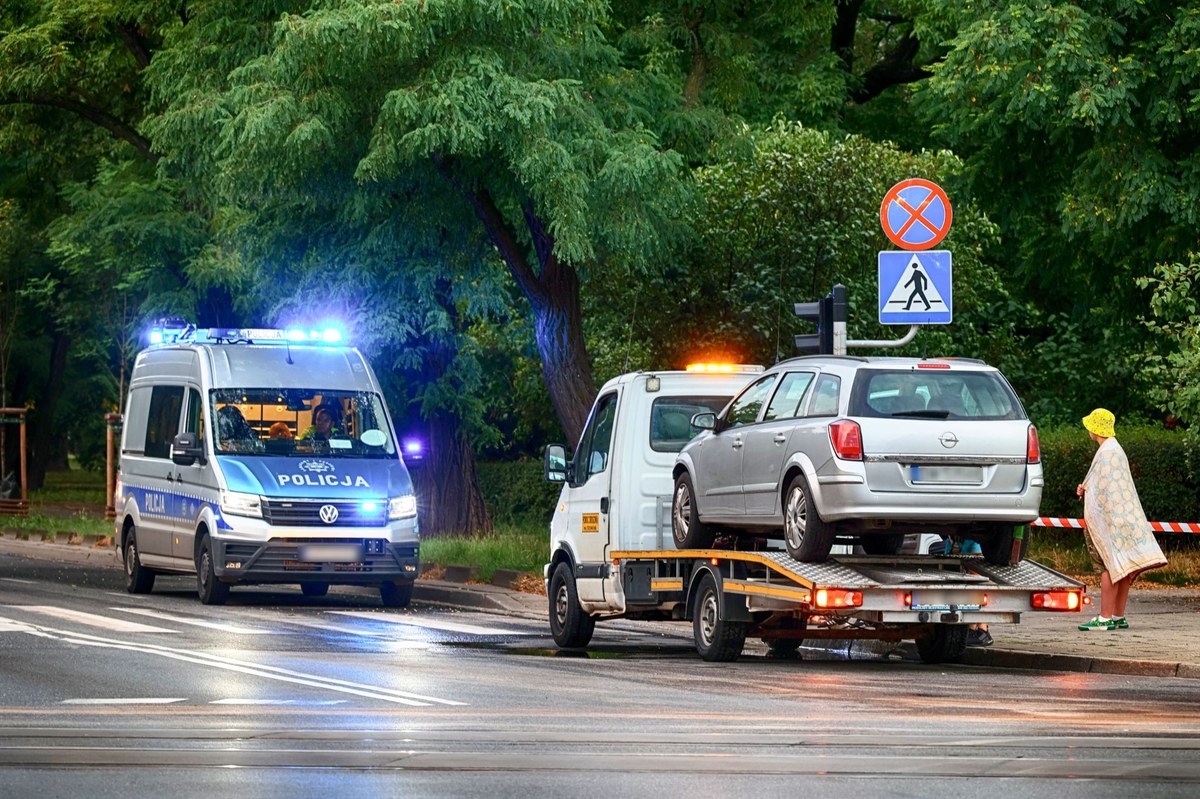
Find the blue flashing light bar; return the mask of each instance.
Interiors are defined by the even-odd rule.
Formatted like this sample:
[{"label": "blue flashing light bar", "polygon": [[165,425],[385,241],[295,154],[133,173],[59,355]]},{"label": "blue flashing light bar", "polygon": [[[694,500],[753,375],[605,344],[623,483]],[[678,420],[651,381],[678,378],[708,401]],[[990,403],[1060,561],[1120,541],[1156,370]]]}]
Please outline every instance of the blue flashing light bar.
[{"label": "blue flashing light bar", "polygon": [[214,328],[200,329],[179,319],[165,319],[155,322],[148,335],[149,345],[156,346],[185,343],[250,344],[313,344],[335,346],[341,345],[345,337],[341,330],[332,326],[312,330],[297,328],[280,329],[262,328]]}]

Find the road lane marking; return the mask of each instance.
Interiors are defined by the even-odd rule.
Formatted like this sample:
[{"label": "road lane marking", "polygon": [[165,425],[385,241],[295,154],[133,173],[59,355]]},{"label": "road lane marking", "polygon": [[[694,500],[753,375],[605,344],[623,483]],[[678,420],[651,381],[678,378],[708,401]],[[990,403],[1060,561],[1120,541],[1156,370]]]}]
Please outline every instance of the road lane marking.
[{"label": "road lane marking", "polygon": [[78,622],[89,626],[98,627],[112,632],[133,633],[166,633],[173,634],[178,631],[165,628],[152,626],[53,606],[37,605],[7,605],[7,607],[49,616],[65,620]]},{"label": "road lane marking", "polygon": [[0,581],[10,582],[22,584],[34,584],[34,581],[25,580],[16,578],[0,578]]},{"label": "road lane marking", "polygon": [[135,705],[152,704],[157,705],[177,703],[186,701],[186,698],[161,698],[143,697],[141,698],[76,698],[63,700],[60,704],[101,706],[108,705]]},{"label": "road lane marking", "polygon": [[427,617],[409,616],[399,616],[367,611],[328,611],[334,614],[366,619],[382,623],[415,627],[476,635],[530,635],[531,633],[510,629],[487,627],[447,621]]},{"label": "road lane marking", "polygon": [[150,609],[113,606],[110,610],[135,614],[176,622],[182,624],[202,627],[235,634],[246,635],[259,635],[278,634],[274,631],[245,627],[234,624],[214,622],[168,614]]}]

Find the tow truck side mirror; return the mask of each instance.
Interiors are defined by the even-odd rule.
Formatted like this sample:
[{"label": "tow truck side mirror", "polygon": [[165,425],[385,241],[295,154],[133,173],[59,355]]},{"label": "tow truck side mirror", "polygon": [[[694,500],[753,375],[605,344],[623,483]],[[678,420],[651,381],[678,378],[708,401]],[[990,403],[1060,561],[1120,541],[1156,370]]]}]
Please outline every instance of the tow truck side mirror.
[{"label": "tow truck side mirror", "polygon": [[175,464],[183,466],[190,466],[198,460],[203,464],[205,461],[197,434],[192,432],[184,432],[176,435],[172,441],[171,450],[171,459]]},{"label": "tow truck side mirror", "polygon": [[565,446],[558,444],[551,444],[546,447],[544,453],[544,477],[551,482],[564,482],[568,481],[569,464],[567,460]]},{"label": "tow truck side mirror", "polygon": [[691,425],[695,428],[707,430],[715,430],[717,421],[716,413],[712,412],[702,412],[696,414],[691,417]]}]

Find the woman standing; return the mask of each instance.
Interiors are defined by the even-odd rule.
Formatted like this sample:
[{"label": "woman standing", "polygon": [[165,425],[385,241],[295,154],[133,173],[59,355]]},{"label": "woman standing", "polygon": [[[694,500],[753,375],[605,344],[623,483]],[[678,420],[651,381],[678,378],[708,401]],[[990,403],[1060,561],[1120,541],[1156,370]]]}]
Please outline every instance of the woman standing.
[{"label": "woman standing", "polygon": [[1128,629],[1125,612],[1130,587],[1138,575],[1148,570],[1165,566],[1167,562],[1152,532],[1134,485],[1127,456],[1115,437],[1115,417],[1110,411],[1098,407],[1081,421],[1091,437],[1099,446],[1085,479],[1077,488],[1077,495],[1084,500],[1085,538],[1093,561],[1101,571],[1101,614],[1079,627],[1082,631]]}]

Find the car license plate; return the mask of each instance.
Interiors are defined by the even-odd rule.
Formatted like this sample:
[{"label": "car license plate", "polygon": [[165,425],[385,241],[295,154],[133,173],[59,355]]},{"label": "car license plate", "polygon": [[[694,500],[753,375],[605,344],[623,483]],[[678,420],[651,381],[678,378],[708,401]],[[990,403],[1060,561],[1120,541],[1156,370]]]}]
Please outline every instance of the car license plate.
[{"label": "car license plate", "polygon": [[924,466],[913,464],[910,468],[910,478],[913,483],[932,484],[945,484],[978,485],[982,484],[982,471],[980,467],[974,466]]},{"label": "car license plate", "polygon": [[983,592],[958,590],[952,591],[934,590],[912,592],[911,610],[927,610],[946,611],[951,610],[952,604],[958,611],[978,611],[982,609],[985,595]]},{"label": "car license plate", "polygon": [[299,560],[306,562],[323,562],[342,563],[361,562],[363,558],[362,546],[358,544],[328,544],[312,544],[304,545],[299,548]]}]

